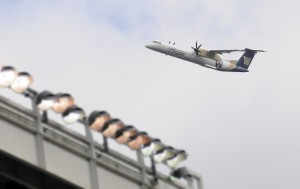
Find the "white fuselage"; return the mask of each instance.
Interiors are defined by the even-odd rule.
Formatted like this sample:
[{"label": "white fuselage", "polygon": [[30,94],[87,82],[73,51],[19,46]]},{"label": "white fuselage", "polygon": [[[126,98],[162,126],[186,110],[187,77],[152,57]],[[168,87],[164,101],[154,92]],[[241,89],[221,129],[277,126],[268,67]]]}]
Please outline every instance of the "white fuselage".
[{"label": "white fuselage", "polygon": [[175,47],[174,45],[168,44],[164,44],[160,42],[155,41],[151,44],[145,46],[152,50],[168,55],[181,59],[191,62],[192,62],[205,67],[222,71],[229,71],[235,68],[237,66],[236,65],[226,61],[218,60],[200,55],[193,51],[188,52]]}]

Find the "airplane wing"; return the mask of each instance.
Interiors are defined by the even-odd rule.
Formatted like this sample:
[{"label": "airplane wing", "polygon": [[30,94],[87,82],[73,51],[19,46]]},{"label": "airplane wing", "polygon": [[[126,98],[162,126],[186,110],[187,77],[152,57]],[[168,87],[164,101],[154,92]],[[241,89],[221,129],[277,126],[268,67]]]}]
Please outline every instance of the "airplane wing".
[{"label": "airplane wing", "polygon": [[209,50],[208,53],[215,54],[221,54],[235,52],[245,51],[246,50],[232,49],[230,50]]}]

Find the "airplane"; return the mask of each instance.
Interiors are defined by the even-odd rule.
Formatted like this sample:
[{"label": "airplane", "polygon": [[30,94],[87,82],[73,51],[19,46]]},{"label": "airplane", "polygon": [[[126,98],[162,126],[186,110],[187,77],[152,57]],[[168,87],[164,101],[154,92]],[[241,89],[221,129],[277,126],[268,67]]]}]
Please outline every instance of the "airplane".
[{"label": "airplane", "polygon": [[[247,48],[243,50],[234,49],[230,50],[209,50],[199,49],[203,44],[198,45],[197,41],[195,47],[190,47],[194,50],[189,52],[175,47],[175,43],[164,44],[159,41],[152,41],[154,42],[145,46],[145,47],[158,52],[175,57],[181,59],[191,62],[195,63],[201,66],[219,71],[230,72],[249,72],[248,68],[254,57],[257,52],[266,52],[262,50],[254,50]],[[224,53],[238,52],[236,51],[244,52],[244,53],[239,60],[222,60],[220,56]]]}]

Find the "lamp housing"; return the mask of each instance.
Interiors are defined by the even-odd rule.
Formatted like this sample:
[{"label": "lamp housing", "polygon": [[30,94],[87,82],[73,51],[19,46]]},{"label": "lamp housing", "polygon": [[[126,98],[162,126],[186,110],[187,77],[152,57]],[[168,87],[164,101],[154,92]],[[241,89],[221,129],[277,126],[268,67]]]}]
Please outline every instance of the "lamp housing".
[{"label": "lamp housing", "polygon": [[161,143],[160,139],[152,139],[152,140],[145,144],[141,146],[141,151],[144,156],[149,156],[153,155],[156,151],[160,150],[165,147],[164,146],[162,142]]},{"label": "lamp housing", "polygon": [[184,151],[186,150],[179,150],[175,152],[174,156],[169,158],[169,159],[166,160],[166,165],[167,163],[168,167],[173,168],[177,167],[178,164],[187,159],[187,155],[188,156],[186,152]]},{"label": "lamp housing", "polygon": [[37,108],[42,111],[46,111],[50,109],[53,105],[55,101],[56,97],[51,92],[47,91],[42,91],[44,92],[39,93],[36,98],[35,101]]},{"label": "lamp housing", "polygon": [[125,126],[124,128],[117,131],[115,136],[115,140],[120,144],[124,144],[128,143],[130,137],[131,137],[137,134],[138,132],[136,128],[132,126]]},{"label": "lamp housing", "polygon": [[96,131],[101,131],[101,130],[104,126],[104,124],[110,120],[111,120],[111,118],[110,114],[105,111],[93,111],[89,116],[88,120],[88,124],[90,128]]},{"label": "lamp housing", "polygon": [[165,161],[173,156],[174,156],[175,152],[173,147],[167,146],[163,148],[162,149],[155,152],[154,157],[154,161],[157,163],[164,163]]},{"label": "lamp housing", "polygon": [[85,117],[85,113],[84,110],[76,105],[71,105],[73,106],[68,107],[64,113],[63,111],[62,118],[63,116],[63,121],[67,124],[72,124],[78,121],[83,121]]},{"label": "lamp housing", "polygon": [[124,126],[124,125],[122,121],[118,119],[112,119],[106,122],[105,123],[100,132],[104,135],[103,136],[107,137],[108,138],[114,138],[117,131],[125,127]]},{"label": "lamp housing", "polygon": [[32,85],[33,81],[33,77],[27,72],[19,72],[15,79],[14,80],[11,84],[10,87],[14,92],[19,93],[23,93]]},{"label": "lamp housing", "polygon": [[55,95],[56,97],[56,98],[52,107],[51,108],[55,113],[59,113],[60,114],[66,111],[68,107],[69,107],[75,104],[75,100],[74,99],[70,94],[66,93],[59,93]]},{"label": "lamp housing", "polygon": [[15,68],[11,66],[3,66],[1,70],[0,71],[0,87],[4,87],[2,88],[9,87],[11,85],[17,76],[17,72]]},{"label": "lamp housing", "polygon": [[137,134],[129,138],[129,142],[127,144],[129,148],[133,150],[137,150],[140,149],[141,146],[147,143],[151,140],[151,137],[145,132],[138,132]]}]

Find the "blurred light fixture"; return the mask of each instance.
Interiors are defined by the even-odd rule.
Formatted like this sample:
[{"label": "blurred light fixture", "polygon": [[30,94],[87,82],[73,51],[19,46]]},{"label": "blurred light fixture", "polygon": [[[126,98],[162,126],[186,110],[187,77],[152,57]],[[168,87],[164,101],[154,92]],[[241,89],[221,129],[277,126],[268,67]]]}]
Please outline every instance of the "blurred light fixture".
[{"label": "blurred light fixture", "polygon": [[110,114],[105,111],[93,111],[89,116],[88,121],[89,127],[94,130],[97,131],[101,131],[102,127],[103,129],[104,124],[110,120],[111,120],[111,118]]},{"label": "blurred light fixture", "polygon": [[54,112],[58,113],[62,113],[66,111],[68,107],[69,107],[75,104],[75,100],[74,99],[70,94],[66,93],[59,93],[55,95],[56,98],[52,107],[51,107]]},{"label": "blurred light fixture", "polygon": [[166,164],[171,168],[175,168],[179,163],[187,159],[187,153],[183,150],[179,150],[175,152],[174,156],[169,158],[169,159],[166,160]]},{"label": "blurred light fixture", "polygon": [[147,143],[149,143],[150,140],[151,142],[151,137],[145,132],[138,132],[137,134],[129,138],[129,142],[127,144],[129,148],[133,150],[137,150],[140,149],[141,146]]},{"label": "blurred light fixture", "polygon": [[106,122],[105,123],[101,130],[101,132],[104,136],[108,138],[112,138],[115,137],[116,132],[121,129],[125,127],[124,126],[123,122],[118,119],[112,119]]},{"label": "blurred light fixture", "polygon": [[37,96],[35,101],[37,106],[39,110],[44,111],[46,111],[50,109],[53,105],[55,101],[56,97],[51,92],[47,91],[42,91],[44,92],[39,93]]},{"label": "blurred light fixture", "polygon": [[30,87],[33,82],[33,78],[29,73],[25,72],[19,72],[17,76],[11,84],[10,87],[14,92],[19,93],[24,93],[27,89],[28,88]]},{"label": "blurred light fixture", "polygon": [[73,106],[68,107],[64,113],[63,111],[62,118],[63,116],[63,121],[68,124],[72,124],[78,121],[83,121],[85,117],[85,113],[82,108],[81,108],[76,105],[71,105]]},{"label": "blurred light fixture", "polygon": [[149,156],[153,154],[157,151],[162,149],[164,146],[162,142],[158,139],[152,139],[152,140],[145,144],[141,146],[141,151],[144,156]]},{"label": "blurred light fixture", "polygon": [[189,170],[185,167],[181,167],[181,168],[176,169],[172,171],[169,178],[170,178],[170,180],[174,182],[175,181],[176,181],[181,178],[184,178],[188,180],[191,180],[192,176],[192,175]]},{"label": "blurred light fixture", "polygon": [[129,140],[129,138],[137,134],[137,129],[132,126],[125,126],[124,128],[117,131],[115,136],[115,140],[120,144],[126,144]]},{"label": "blurred light fixture", "polygon": [[9,87],[13,82],[17,76],[17,72],[14,67],[10,66],[3,66],[0,72],[0,87]]},{"label": "blurred light fixture", "polygon": [[155,162],[157,163],[161,163],[165,162],[165,161],[173,156],[174,156],[175,152],[174,148],[169,146],[167,146],[155,152],[154,157]]}]

